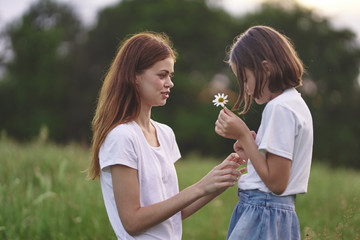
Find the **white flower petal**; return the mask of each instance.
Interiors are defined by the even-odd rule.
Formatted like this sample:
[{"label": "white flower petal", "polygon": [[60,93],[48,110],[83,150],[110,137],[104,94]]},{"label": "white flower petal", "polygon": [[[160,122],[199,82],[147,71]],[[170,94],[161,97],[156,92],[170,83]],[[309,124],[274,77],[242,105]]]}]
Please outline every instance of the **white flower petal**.
[{"label": "white flower petal", "polygon": [[[220,94],[219,92],[218,94],[213,96],[216,98],[212,101],[216,107],[220,106],[225,107],[225,106],[228,101],[227,99],[228,95],[226,95],[223,93]],[[221,101],[218,100],[222,99],[221,100]]]}]

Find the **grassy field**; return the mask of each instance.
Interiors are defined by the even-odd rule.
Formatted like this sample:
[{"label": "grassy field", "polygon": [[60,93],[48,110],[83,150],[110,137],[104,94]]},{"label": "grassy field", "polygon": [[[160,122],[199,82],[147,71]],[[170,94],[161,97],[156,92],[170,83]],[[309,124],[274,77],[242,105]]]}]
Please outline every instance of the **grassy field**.
[{"label": "grassy field", "polygon": [[[87,181],[83,172],[87,167],[89,156],[89,149],[75,144],[64,146],[59,146],[38,140],[27,144],[19,144],[2,137],[0,143],[0,239],[34,239],[77,239],[115,239],[105,211],[99,181]],[[315,162],[312,169],[308,194],[298,196],[296,206],[301,226],[303,239],[342,239],[346,240],[360,239],[360,171],[331,168]],[[231,188],[194,215],[183,222],[183,240],[212,240],[225,239],[228,224],[233,208],[237,201],[236,188]],[[198,180],[222,160],[205,159],[195,156],[190,156],[177,163],[179,181],[181,190]]]}]

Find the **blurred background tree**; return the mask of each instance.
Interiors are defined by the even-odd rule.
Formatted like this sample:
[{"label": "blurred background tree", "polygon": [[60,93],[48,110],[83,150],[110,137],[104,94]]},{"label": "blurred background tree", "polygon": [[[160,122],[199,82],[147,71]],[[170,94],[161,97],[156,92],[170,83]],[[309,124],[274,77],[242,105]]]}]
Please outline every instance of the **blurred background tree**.
[{"label": "blurred background tree", "polygon": [[41,127],[46,126],[50,131],[51,137],[55,140],[62,140],[67,139],[67,126],[72,124],[68,120],[67,108],[68,90],[72,88],[70,73],[71,60],[69,56],[78,33],[81,29],[81,23],[69,6],[56,3],[49,0],[42,0],[35,4],[25,13],[20,21],[10,24],[7,29],[6,33],[11,41],[11,49],[13,53],[13,59],[5,65],[7,70],[0,82],[0,128],[6,130],[9,135],[22,140],[30,139],[38,134]]},{"label": "blurred background tree", "polygon": [[[99,12],[96,24],[89,29],[84,28],[77,17],[68,6],[49,0],[40,0],[25,13],[21,21],[11,24],[5,34],[11,41],[14,58],[9,62],[4,63],[6,71],[0,82],[0,129],[6,130],[9,135],[21,139],[30,139],[38,134],[39,128],[43,125],[48,127],[51,139],[61,142],[74,140],[88,143],[91,137],[90,124],[102,80],[122,40],[129,35],[142,31],[164,32],[168,34],[179,54],[175,67],[175,86],[166,107],[153,109],[153,119],[170,125],[174,130],[183,155],[194,151],[206,155],[225,156],[231,151],[233,141],[224,139],[214,133],[214,124],[219,110],[212,105],[213,95],[219,92],[227,93],[232,103],[236,100],[238,88],[235,78],[226,63],[226,52],[236,36],[251,26],[260,24],[272,26],[292,39],[297,50],[307,69],[304,79],[304,86],[299,89],[309,105],[313,114],[315,131],[314,157],[337,164],[359,167],[360,144],[360,110],[357,106],[360,96],[358,78],[359,74],[360,50],[353,32],[347,29],[337,29],[331,25],[329,20],[293,2],[281,4],[277,1],[266,2],[256,11],[243,16],[235,17],[204,0],[123,0]],[[254,105],[251,111],[244,117],[250,128],[256,130],[260,122],[262,106]]]}]

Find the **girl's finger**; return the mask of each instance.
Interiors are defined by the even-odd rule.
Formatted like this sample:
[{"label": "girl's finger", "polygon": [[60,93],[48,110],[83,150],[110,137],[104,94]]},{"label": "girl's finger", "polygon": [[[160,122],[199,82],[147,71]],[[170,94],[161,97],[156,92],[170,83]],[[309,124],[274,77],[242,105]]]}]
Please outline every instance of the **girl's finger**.
[{"label": "girl's finger", "polygon": [[218,135],[223,136],[223,132],[221,128],[222,127],[216,126],[215,127],[215,131]]},{"label": "girl's finger", "polygon": [[218,120],[223,121],[221,122],[225,121],[228,116],[225,112],[224,109],[220,111],[218,116]]},{"label": "girl's finger", "polygon": [[225,107],[224,106],[224,110],[223,108],[225,114],[229,116],[232,116],[233,112],[231,111]]},{"label": "girl's finger", "polygon": [[251,131],[252,137],[253,135],[254,140],[256,140],[256,132],[255,131]]}]

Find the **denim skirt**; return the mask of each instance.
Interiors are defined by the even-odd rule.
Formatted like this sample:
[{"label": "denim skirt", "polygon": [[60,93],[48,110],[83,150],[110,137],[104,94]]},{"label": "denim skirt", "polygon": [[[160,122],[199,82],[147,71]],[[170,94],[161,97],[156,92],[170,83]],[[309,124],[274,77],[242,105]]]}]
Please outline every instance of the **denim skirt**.
[{"label": "denim skirt", "polygon": [[244,239],[249,240],[300,240],[300,228],[298,219],[295,210],[295,195],[282,197],[271,193],[267,193],[256,190],[249,190],[243,191],[239,190],[238,193],[239,197],[239,201],[235,207],[230,223],[227,239],[232,240]]}]

